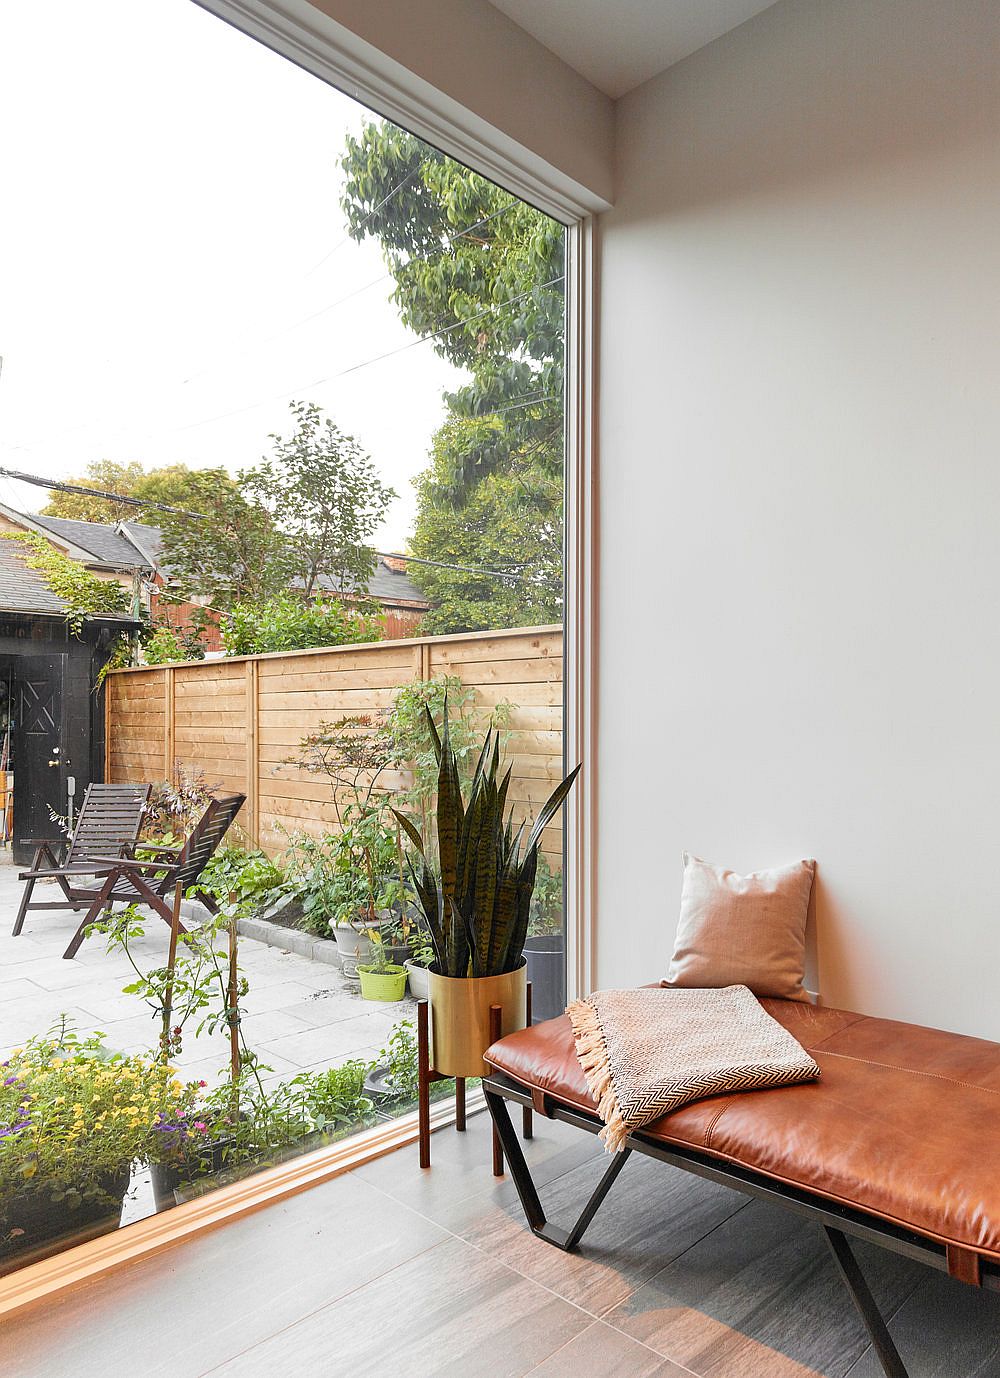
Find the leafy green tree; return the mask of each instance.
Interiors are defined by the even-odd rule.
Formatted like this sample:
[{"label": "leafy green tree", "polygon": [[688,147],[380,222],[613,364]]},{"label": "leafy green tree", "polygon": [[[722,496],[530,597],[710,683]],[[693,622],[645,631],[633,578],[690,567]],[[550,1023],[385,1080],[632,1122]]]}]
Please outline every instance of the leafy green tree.
[{"label": "leafy green tree", "polygon": [[[69,483],[188,510],[201,491],[199,475],[202,471],[195,471],[180,463],[147,471],[135,460],[124,465],[107,459],[91,462],[84,477],[69,479]],[[111,524],[123,519],[157,526],[162,515],[154,508],[147,509],[94,496],[53,491],[42,513],[51,516]],[[210,470],[220,484],[233,488],[234,482],[223,469]]]},{"label": "leafy green tree", "polygon": [[189,501],[190,511],[200,516],[163,513],[157,515],[163,539],[162,559],[169,581],[163,597],[181,602],[203,597],[214,608],[224,610],[242,601],[261,602],[288,589],[289,565],[285,542],[266,506],[252,500],[221,470],[194,471]]},{"label": "leafy green tree", "polygon": [[273,455],[240,475],[241,490],[249,501],[258,503],[270,513],[275,529],[281,533],[289,579],[309,597],[319,585],[340,594],[364,591],[375,569],[375,554],[368,543],[396,493],[381,482],[372,460],[352,437],[344,434],[314,403],[292,402],[290,406],[296,429],[287,438],[272,433]]},{"label": "leafy green tree", "polygon": [[[138,519],[139,510],[130,504],[113,502],[100,497],[62,492],[53,489],[46,505],[41,509],[42,515],[78,520],[111,524],[123,519]],[[68,483],[78,486],[91,487],[128,496],[136,496],[136,485],[142,480],[145,472],[141,464],[134,461],[124,464],[109,460],[98,460],[90,463],[84,476],[67,479]]]},{"label": "leafy green tree", "polygon": [[430,467],[418,481],[418,511],[411,552],[428,559],[497,569],[509,575],[504,581],[415,566],[412,573],[438,605],[427,629],[456,631],[561,619],[564,303],[564,232],[561,226],[466,167],[392,125],[371,125],[356,139],[349,136],[342,162],[346,177],[342,203],[353,238],[376,237],[396,284],[394,295],[405,323],[419,335],[434,335],[433,349],[469,374],[469,382],[444,396],[450,417],[435,439]]},{"label": "leafy green tree", "polygon": [[297,594],[284,592],[262,601],[241,602],[232,606],[222,620],[222,639],[226,655],[245,655],[374,641],[380,639],[381,631],[378,622],[347,611],[338,602],[306,599]]},{"label": "leafy green tree", "polygon": [[[540,469],[522,473],[496,471],[478,480],[458,508],[447,492],[447,476],[455,454],[465,443],[465,431],[501,422],[452,420],[439,430],[433,442],[431,467],[417,478],[418,510],[411,546],[414,554],[463,568],[410,567],[432,605],[420,628],[428,634],[541,624],[561,620],[562,527],[557,515],[561,494],[561,483]],[[468,569],[486,570],[490,573],[467,573]]]}]

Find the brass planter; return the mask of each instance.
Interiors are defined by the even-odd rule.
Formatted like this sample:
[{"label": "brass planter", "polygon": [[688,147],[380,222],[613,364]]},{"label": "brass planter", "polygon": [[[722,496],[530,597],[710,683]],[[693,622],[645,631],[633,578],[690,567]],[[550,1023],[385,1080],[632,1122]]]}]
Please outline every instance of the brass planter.
[{"label": "brass planter", "polygon": [[490,1071],[481,1056],[492,1041],[490,1034],[490,1006],[499,1005],[502,1010],[501,1029],[504,1036],[526,1026],[526,963],[523,959],[514,971],[484,978],[448,978],[428,970],[431,1020],[431,1066],[440,1075],[468,1078],[486,1075]]}]

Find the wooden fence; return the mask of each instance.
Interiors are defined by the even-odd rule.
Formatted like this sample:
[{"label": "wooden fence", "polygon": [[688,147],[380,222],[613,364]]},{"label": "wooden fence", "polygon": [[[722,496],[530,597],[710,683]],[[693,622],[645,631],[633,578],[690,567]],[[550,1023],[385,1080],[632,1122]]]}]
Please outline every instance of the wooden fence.
[{"label": "wooden fence", "polygon": [[[209,782],[248,795],[240,821],[248,836],[272,854],[284,850],[290,832],[320,834],[334,830],[336,819],[329,781],[288,763],[302,738],[327,721],[390,707],[396,690],[408,683],[449,674],[474,690],[473,717],[484,724],[492,708],[504,701],[510,704],[507,756],[513,767],[509,796],[518,818],[536,813],[563,771],[563,668],[561,627],[536,628],[396,641],[113,671],[107,676],[106,780],[116,782],[171,779],[175,764],[200,768]],[[561,869],[562,833],[558,822],[545,831],[542,848],[554,869]],[[387,788],[405,788],[410,779],[405,774],[381,779]]]}]

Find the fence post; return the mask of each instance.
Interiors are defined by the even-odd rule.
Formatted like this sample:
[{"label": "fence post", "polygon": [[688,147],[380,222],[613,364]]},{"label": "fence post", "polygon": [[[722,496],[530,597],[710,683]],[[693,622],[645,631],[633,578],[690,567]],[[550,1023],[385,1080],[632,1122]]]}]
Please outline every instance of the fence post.
[{"label": "fence post", "polygon": [[245,768],[247,788],[247,825],[246,830],[255,846],[260,846],[260,834],[258,813],[260,764],[259,759],[259,684],[258,661],[249,659],[245,662],[246,738]]},{"label": "fence post", "polygon": [[175,667],[163,667],[164,683],[164,779],[169,782],[173,780],[175,751]]},{"label": "fence post", "polygon": [[104,683],[104,763],[103,778],[105,782],[111,783],[111,726],[112,710],[111,697],[114,678],[113,673],[109,673],[105,678]]}]

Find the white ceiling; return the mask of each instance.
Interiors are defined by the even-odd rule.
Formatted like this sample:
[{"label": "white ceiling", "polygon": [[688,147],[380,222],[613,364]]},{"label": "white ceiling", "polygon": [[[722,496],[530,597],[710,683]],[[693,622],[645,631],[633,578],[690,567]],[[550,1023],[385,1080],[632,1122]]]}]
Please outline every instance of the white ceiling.
[{"label": "white ceiling", "polygon": [[490,0],[505,14],[599,89],[616,98],[769,7],[775,0]]}]

